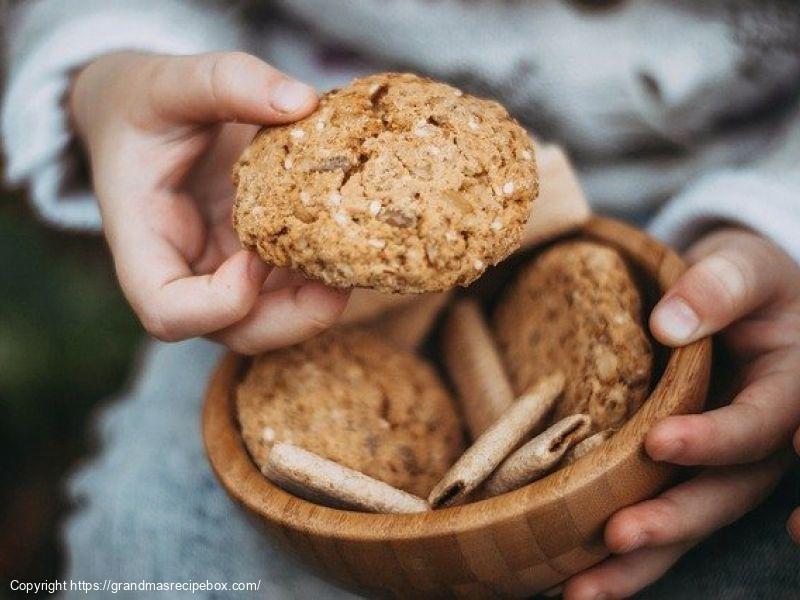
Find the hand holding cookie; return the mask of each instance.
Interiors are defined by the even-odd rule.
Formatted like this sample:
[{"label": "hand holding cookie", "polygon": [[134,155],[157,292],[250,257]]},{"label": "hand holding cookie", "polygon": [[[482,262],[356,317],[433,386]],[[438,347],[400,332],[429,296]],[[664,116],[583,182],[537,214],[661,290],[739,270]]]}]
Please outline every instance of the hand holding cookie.
[{"label": "hand holding cookie", "polygon": [[123,291],[148,332],[159,339],[173,341],[201,335],[213,336],[238,351],[251,353],[299,341],[333,322],[344,307],[346,295],[319,284],[273,271],[253,253],[242,250],[230,224],[233,192],[229,176],[230,167],[260,126],[293,122],[311,112],[318,102],[314,89],[291,79],[251,55],[227,53],[180,57],[122,53],[100,57],[75,77],[69,100],[73,123],[88,153],[105,232]]}]

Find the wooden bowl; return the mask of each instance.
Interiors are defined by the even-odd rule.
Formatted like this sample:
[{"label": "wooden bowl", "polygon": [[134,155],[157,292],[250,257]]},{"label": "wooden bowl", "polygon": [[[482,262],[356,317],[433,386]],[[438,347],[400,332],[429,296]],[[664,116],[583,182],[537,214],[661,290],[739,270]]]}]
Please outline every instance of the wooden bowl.
[{"label": "wooden bowl", "polygon": [[[378,515],[337,510],[306,502],[271,484],[259,471],[244,447],[235,415],[233,393],[245,360],[231,353],[222,360],[211,380],[203,416],[203,430],[207,452],[216,474],[230,495],[258,518],[289,551],[328,578],[345,587],[369,595],[405,597],[410,594],[451,597],[524,597],[545,590],[603,559],[608,554],[601,537],[606,519],[620,508],[654,496],[671,481],[675,468],[650,461],[643,451],[643,438],[652,424],[668,415],[700,411],[706,397],[711,365],[711,342],[705,339],[683,348],[666,351],[663,370],[648,400],[608,443],[575,463],[521,489],[491,499],[418,515]],[[595,217],[583,229],[582,234],[617,247],[661,295],[686,268],[674,252],[642,232],[614,220]]]}]

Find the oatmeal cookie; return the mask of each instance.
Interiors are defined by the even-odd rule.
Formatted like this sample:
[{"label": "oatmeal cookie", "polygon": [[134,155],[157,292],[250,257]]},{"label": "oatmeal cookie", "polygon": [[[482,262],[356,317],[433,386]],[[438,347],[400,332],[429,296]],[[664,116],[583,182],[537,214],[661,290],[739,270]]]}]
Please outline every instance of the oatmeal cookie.
[{"label": "oatmeal cookie", "polygon": [[595,431],[619,427],[637,410],[647,396],[653,362],[652,349],[642,323],[640,295],[623,259],[615,249],[593,242],[572,241],[560,243],[549,249],[525,266],[495,311],[494,322],[496,338],[516,392],[520,393],[541,377],[556,370],[562,370],[567,377],[563,398],[557,403],[554,418],[558,420],[573,413],[589,413]]},{"label": "oatmeal cookie", "polygon": [[392,346],[366,331],[352,330],[328,332],[293,347],[270,352],[256,357],[236,392],[236,404],[244,441],[255,462],[263,469],[273,444],[279,441],[291,443],[416,495],[425,497],[463,450],[463,434],[454,403],[433,368],[421,358]]},{"label": "oatmeal cookie", "polygon": [[324,95],[316,112],[297,123],[262,129],[233,169],[237,189],[233,223],[244,246],[256,250],[266,262],[293,268],[336,287],[366,287],[388,292],[416,293],[443,290],[456,285],[466,286],[517,248],[539,186],[532,142],[522,127],[496,102],[473,97],[453,87],[411,74],[384,73],[357,80],[348,86]]}]

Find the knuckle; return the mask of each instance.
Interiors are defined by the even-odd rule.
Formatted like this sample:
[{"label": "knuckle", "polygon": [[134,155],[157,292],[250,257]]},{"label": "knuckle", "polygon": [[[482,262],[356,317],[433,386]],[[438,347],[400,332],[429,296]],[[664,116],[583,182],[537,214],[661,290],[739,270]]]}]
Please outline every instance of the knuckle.
[{"label": "knuckle", "polygon": [[641,506],[634,506],[623,509],[611,516],[605,528],[604,537],[606,544],[611,548],[622,550],[627,549],[631,544],[635,540],[641,535],[643,519],[640,510]]},{"label": "knuckle", "polygon": [[174,342],[179,340],[172,329],[162,317],[158,311],[150,308],[140,311],[140,320],[146,332],[152,337],[163,342]]},{"label": "knuckle", "polygon": [[[765,457],[774,449],[773,436],[771,436],[764,411],[751,401],[752,396],[748,396],[736,403],[742,415],[741,421],[747,424],[745,439],[741,442],[747,445],[749,460],[758,460]],[[768,397],[773,397],[780,393],[767,382],[762,383],[761,393]]]},{"label": "knuckle", "polygon": [[142,130],[148,131],[152,129],[155,123],[172,120],[174,111],[174,100],[176,96],[176,73],[185,71],[187,64],[191,64],[187,57],[176,56],[156,55],[145,61],[134,72],[130,73],[129,79],[137,81],[140,85],[133,86],[133,90],[126,89],[125,93],[131,100],[123,103],[128,107],[128,119]]},{"label": "knuckle", "polygon": [[711,412],[691,415],[683,415],[670,417],[670,422],[674,424],[673,435],[674,442],[677,446],[677,457],[692,464],[704,461],[709,456],[718,451],[717,443],[719,438],[717,433],[719,426]]},{"label": "knuckle", "polygon": [[784,254],[779,246],[767,237],[753,232],[747,232],[744,239],[744,243],[748,244],[751,253],[755,255],[759,262],[767,264],[775,260],[775,258]]},{"label": "knuckle", "polygon": [[224,100],[227,88],[225,79],[230,68],[226,54],[216,54],[211,57],[205,70],[205,79],[204,83],[206,87],[208,96],[211,102],[216,106],[224,106]]},{"label": "knuckle", "polygon": [[[317,332],[325,330],[336,324],[345,308],[347,302],[345,297],[340,300],[327,301],[323,303],[311,303],[299,301],[300,307],[299,313],[309,327]],[[301,288],[297,288],[296,294],[301,294]]]},{"label": "knuckle", "polygon": [[663,496],[649,503],[643,517],[643,523],[646,529],[652,533],[667,534],[674,532],[680,517],[680,509],[675,500],[668,495]]},{"label": "knuckle", "polygon": [[252,344],[246,343],[239,347],[241,348],[237,351],[241,354],[247,356],[254,356],[260,353],[260,350],[255,347]]},{"label": "knuckle", "polygon": [[725,253],[721,253],[708,259],[707,269],[715,288],[717,299],[724,307],[732,310],[737,308],[747,296],[747,290],[751,289],[753,281],[749,270],[743,262]]},{"label": "knuckle", "polygon": [[692,425],[690,430],[692,435],[689,436],[689,444],[693,446],[692,449],[696,451],[705,449],[714,448],[717,441],[721,439],[721,434],[719,424],[716,419],[706,412],[702,414],[696,415],[689,421]]},{"label": "knuckle", "polygon": [[344,307],[332,306],[325,308],[317,308],[314,312],[304,311],[304,317],[310,328],[316,333],[329,329],[337,323]]},{"label": "knuckle", "polygon": [[153,96],[166,93],[169,89],[170,75],[174,69],[177,61],[176,57],[158,56],[142,65],[141,77],[149,84],[144,88]]},{"label": "knuckle", "polygon": [[225,77],[242,73],[267,77],[273,82],[281,77],[280,72],[259,58],[246,52],[240,51],[232,51],[219,54],[217,69],[218,74]]},{"label": "knuckle", "polygon": [[247,356],[252,356],[259,353],[259,350],[253,342],[253,341],[246,337],[240,336],[234,336],[225,341],[227,347],[239,354]]},{"label": "knuckle", "polygon": [[138,87],[144,90],[151,90],[154,85],[159,82],[163,75],[168,61],[164,57],[158,56],[154,56],[147,60],[139,62],[131,66],[128,72],[129,79],[140,82],[144,85]]},{"label": "knuckle", "polygon": [[221,75],[229,72],[236,72],[240,69],[246,69],[262,62],[259,59],[252,55],[242,51],[231,51],[216,53],[211,55],[216,65],[216,69]]},{"label": "knuckle", "polygon": [[723,312],[727,314],[733,313],[747,300],[748,290],[752,288],[752,276],[749,269],[739,260],[726,253],[717,253],[707,258],[696,266],[692,277],[688,278],[687,287],[688,296],[691,300],[701,311],[706,312],[712,311],[716,313]]},{"label": "knuckle", "polygon": [[248,313],[251,307],[251,299],[246,290],[225,288],[218,294],[220,315],[224,321],[230,324],[236,323],[245,317]]},{"label": "knuckle", "polygon": [[311,326],[315,329],[320,331],[325,330],[333,326],[338,321],[338,313],[332,312],[318,312],[312,315],[310,314],[306,316],[306,317]]},{"label": "knuckle", "polygon": [[[256,57],[241,51],[230,52],[210,54],[203,68],[204,80],[209,98],[222,110],[227,106],[232,93],[236,86],[236,80],[243,73],[251,73],[256,69],[264,64]],[[221,118],[225,119],[226,115],[222,114]]]},{"label": "knuckle", "polygon": [[164,97],[168,95],[167,75],[169,66],[169,58],[156,56],[133,67],[128,79],[140,83],[139,85],[125,87],[124,94],[116,99],[127,111],[126,116],[131,122],[145,129],[154,113],[158,115]]}]

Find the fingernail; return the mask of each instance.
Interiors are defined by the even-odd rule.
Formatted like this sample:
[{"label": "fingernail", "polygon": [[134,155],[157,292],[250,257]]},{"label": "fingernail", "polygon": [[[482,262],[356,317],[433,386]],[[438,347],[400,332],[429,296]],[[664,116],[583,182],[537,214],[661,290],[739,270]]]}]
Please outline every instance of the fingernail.
[{"label": "fingernail", "polygon": [[700,319],[692,308],[682,299],[678,297],[673,297],[657,307],[654,316],[655,323],[668,337],[677,342],[685,342],[691,339],[692,335],[697,331],[700,325]]},{"label": "fingernail", "polygon": [[253,282],[262,283],[268,274],[270,269],[269,265],[263,262],[259,256],[251,252],[249,259],[248,270],[248,275]]},{"label": "fingernail", "polygon": [[311,96],[316,92],[309,86],[294,80],[282,80],[274,89],[271,96],[271,103],[274,108],[280,112],[287,113],[293,113],[301,109],[308,103]]}]

